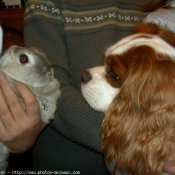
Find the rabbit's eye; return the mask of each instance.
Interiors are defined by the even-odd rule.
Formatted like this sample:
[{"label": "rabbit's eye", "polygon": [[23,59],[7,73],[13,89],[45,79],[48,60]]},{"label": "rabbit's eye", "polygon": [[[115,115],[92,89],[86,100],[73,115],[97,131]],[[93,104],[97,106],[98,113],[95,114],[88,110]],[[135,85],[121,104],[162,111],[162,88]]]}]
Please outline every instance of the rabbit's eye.
[{"label": "rabbit's eye", "polygon": [[26,55],[20,55],[19,60],[21,64],[24,64],[28,62],[28,56]]}]

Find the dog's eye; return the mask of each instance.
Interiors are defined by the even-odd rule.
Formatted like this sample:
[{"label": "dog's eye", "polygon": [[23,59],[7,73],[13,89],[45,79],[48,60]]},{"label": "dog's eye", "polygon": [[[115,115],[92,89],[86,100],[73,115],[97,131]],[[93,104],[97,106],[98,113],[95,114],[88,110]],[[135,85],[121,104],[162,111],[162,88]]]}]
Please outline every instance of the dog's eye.
[{"label": "dog's eye", "polygon": [[107,74],[111,74],[110,75],[113,79],[117,80],[121,79],[119,77],[115,72],[112,71]]},{"label": "dog's eye", "polygon": [[22,55],[20,55],[19,60],[21,64],[24,64],[28,62],[28,56],[24,54]]}]

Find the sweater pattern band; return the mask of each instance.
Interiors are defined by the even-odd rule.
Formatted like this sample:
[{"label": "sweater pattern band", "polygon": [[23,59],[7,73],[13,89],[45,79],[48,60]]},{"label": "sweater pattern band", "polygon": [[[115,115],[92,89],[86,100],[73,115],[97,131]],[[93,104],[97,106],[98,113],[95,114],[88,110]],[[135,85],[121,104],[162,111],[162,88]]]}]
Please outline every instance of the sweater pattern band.
[{"label": "sweater pattern band", "polygon": [[60,9],[53,3],[46,1],[42,1],[42,4],[38,4],[35,0],[33,0],[33,3],[27,6],[24,14],[24,18],[25,22],[32,19],[35,16],[45,19],[49,19],[51,21],[58,23],[64,23],[65,31],[86,30],[98,28],[105,28],[112,25],[115,27],[116,26],[131,27],[140,21],[142,21],[145,17],[145,13],[141,13],[141,15],[138,15],[138,11],[122,9],[120,9],[117,7],[108,7],[95,10],[78,11],[70,9]]}]

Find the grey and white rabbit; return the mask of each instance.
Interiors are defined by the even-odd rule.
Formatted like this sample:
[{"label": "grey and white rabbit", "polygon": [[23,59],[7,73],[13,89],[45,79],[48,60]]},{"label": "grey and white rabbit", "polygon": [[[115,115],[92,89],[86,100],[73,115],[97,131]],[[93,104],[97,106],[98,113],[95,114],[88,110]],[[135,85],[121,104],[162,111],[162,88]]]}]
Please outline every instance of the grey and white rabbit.
[{"label": "grey and white rabbit", "polygon": [[[13,85],[13,81],[16,80],[23,83],[27,85],[35,95],[38,102],[40,108],[40,112],[41,120],[45,123],[49,123],[50,120],[54,118],[54,113],[56,109],[56,102],[61,93],[60,88],[59,82],[54,78],[54,71],[49,61],[46,57],[44,53],[39,50],[35,48],[27,48],[13,45],[3,53],[0,57],[0,72],[3,72],[12,88],[16,93],[19,97],[24,106],[23,101]],[[0,144],[0,171],[5,171],[6,167],[6,161],[8,156],[8,152],[5,146],[1,141]],[[2,51],[3,31],[0,25],[0,55]]]}]

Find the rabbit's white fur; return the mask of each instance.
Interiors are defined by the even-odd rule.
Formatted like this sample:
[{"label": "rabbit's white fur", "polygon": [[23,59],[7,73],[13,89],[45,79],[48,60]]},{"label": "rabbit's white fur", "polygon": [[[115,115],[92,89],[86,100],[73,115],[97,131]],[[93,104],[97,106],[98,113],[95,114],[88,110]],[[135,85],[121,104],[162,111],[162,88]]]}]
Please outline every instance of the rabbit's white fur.
[{"label": "rabbit's white fur", "polygon": [[[13,45],[9,49],[8,48],[0,58],[0,72],[3,72],[7,78],[9,83],[13,89],[19,97],[25,108],[23,101],[20,97],[19,93],[18,93],[13,84],[13,81],[16,80],[21,82],[27,85],[35,95],[37,99],[40,109],[40,114],[41,118],[44,123],[49,123],[50,120],[54,118],[54,113],[56,109],[56,101],[61,93],[59,87],[59,83],[54,77],[54,72],[52,67],[49,61],[46,57],[44,53],[39,50],[35,48],[27,48]],[[8,152],[4,144],[0,141],[0,171],[5,170],[6,168],[6,160],[8,156]],[[0,55],[2,50],[2,40],[3,36],[2,29],[0,26]]]}]

